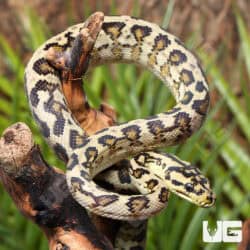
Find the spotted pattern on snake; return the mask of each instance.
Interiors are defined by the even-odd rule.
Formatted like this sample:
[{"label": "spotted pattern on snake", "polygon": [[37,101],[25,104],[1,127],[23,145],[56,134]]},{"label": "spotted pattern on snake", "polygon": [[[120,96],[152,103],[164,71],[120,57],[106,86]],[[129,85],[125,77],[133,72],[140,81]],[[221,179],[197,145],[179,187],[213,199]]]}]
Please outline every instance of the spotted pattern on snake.
[{"label": "spotted pattern on snake", "polygon": [[[51,38],[35,51],[25,70],[25,86],[32,113],[44,136],[60,158],[67,162],[67,182],[72,195],[83,207],[99,215],[115,219],[128,220],[145,219],[153,215],[165,207],[167,203],[168,191],[159,178],[155,189],[150,185],[155,191],[144,194],[128,196],[105,190],[96,184],[92,179],[98,174],[120,160],[137,155],[156,148],[179,144],[193,134],[202,125],[209,106],[209,93],[206,80],[198,61],[192,53],[187,50],[177,38],[157,25],[146,21],[126,16],[105,16],[102,28],[96,40],[90,60],[90,68],[102,64],[117,62],[133,63],[148,69],[168,86],[176,100],[176,106],[171,110],[143,119],[132,120],[126,123],[106,128],[91,136],[87,136],[86,132],[81,129],[68,108],[61,89],[61,82],[58,71],[47,62],[46,55],[50,47],[60,52],[70,51],[73,42],[83,27],[84,23],[72,26],[62,33]],[[137,180],[144,182],[144,174]],[[149,173],[150,179],[155,174]],[[173,181],[171,185],[177,185]],[[209,206],[213,202],[205,204]]]}]

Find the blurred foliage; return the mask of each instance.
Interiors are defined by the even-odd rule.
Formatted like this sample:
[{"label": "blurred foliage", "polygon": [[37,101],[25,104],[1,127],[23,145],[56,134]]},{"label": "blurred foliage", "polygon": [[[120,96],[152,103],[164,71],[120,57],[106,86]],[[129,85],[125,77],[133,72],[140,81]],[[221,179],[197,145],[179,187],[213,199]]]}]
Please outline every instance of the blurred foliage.
[{"label": "blurred foliage", "polygon": [[[250,66],[250,35],[240,13],[235,9],[233,17],[237,25],[237,32],[240,38],[240,48],[235,59],[234,72],[227,72],[226,80],[220,62],[215,56],[208,55],[201,48],[196,51],[201,60],[205,73],[209,80],[211,92],[219,94],[218,100],[212,107],[204,126],[186,142],[181,145],[165,149],[166,151],[174,153],[184,160],[190,161],[200,167],[203,173],[208,176],[217,195],[217,201],[215,207],[208,209],[199,208],[173,195],[171,196],[168,207],[164,212],[150,220],[148,232],[147,250],[202,249],[210,250],[219,249],[235,249],[236,244],[207,244],[202,242],[202,221],[207,220],[213,223],[217,220],[243,220],[249,216],[250,212],[249,204],[250,196],[250,158],[248,153],[250,138],[250,99],[249,88]],[[109,67],[105,65],[94,69],[84,80],[84,85],[89,101],[96,108],[104,99],[117,110],[121,122],[158,113],[168,109],[174,105],[174,101],[169,91],[148,71],[142,71],[133,65],[120,64]],[[55,157],[42,138],[37,129],[31,116],[23,89],[23,74],[25,65],[17,52],[13,50],[4,37],[0,36],[1,57],[9,71],[9,75],[0,75],[0,133],[11,124],[18,121],[23,121],[30,126],[34,134],[36,142],[41,146],[42,150],[50,164],[65,167]],[[47,241],[38,228],[20,215],[6,192],[0,188],[0,250],[47,249]],[[27,11],[28,21],[23,39],[30,50],[34,51],[49,35],[46,27],[37,17],[33,11]],[[236,96],[227,80],[232,78],[236,71],[240,75],[241,97]],[[164,28],[168,25],[173,9],[174,1],[170,1],[163,20]],[[196,34],[191,34],[190,39],[186,39],[186,46],[191,49],[196,47],[195,40]],[[221,56],[227,53],[227,48],[222,45],[219,52]],[[138,5],[135,5],[135,16],[139,12]],[[115,14],[115,3],[111,12]],[[246,73],[242,73],[245,68]]]}]

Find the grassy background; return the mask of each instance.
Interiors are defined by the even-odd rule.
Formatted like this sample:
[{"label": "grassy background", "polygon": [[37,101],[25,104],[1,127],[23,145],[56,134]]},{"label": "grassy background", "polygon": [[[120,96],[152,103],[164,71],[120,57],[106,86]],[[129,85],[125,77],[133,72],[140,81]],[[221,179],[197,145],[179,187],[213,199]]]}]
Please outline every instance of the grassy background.
[{"label": "grassy background", "polygon": [[[166,151],[174,153],[181,158],[199,166],[212,182],[212,186],[217,196],[217,201],[215,207],[208,209],[201,209],[173,195],[171,196],[167,210],[150,220],[148,231],[147,249],[171,250],[178,249],[204,249],[208,250],[217,249],[236,249],[236,244],[221,243],[207,244],[202,242],[202,220],[209,220],[212,225],[217,220],[244,220],[249,217],[250,211],[250,158],[249,154],[250,138],[250,96],[249,92],[250,64],[250,34],[240,12],[235,5],[232,17],[235,23],[235,31],[239,38],[239,46],[234,61],[233,71],[226,71],[221,59],[228,54],[228,48],[222,43],[217,52],[211,55],[195,42],[201,31],[190,33],[184,41],[187,47],[195,51],[201,62],[208,78],[213,102],[207,119],[203,127],[187,141],[181,145],[165,149]],[[168,109],[174,105],[174,101],[169,92],[153,75],[146,71],[141,71],[133,65],[120,65],[98,67],[86,77],[84,86],[89,100],[92,105],[97,107],[103,99],[113,106],[117,111],[121,122],[158,113]],[[1,61],[7,67],[7,73],[0,75],[0,133],[11,124],[18,121],[22,121],[28,124],[34,133],[36,141],[41,147],[44,154],[50,164],[65,167],[55,157],[41,137],[31,117],[23,89],[23,74],[25,66],[24,61],[20,54],[10,46],[6,37],[0,34]],[[21,216],[4,190],[0,187],[0,250],[13,250],[34,249],[43,250],[47,249],[47,241],[38,228]],[[33,10],[28,9],[25,13],[29,25],[19,24],[24,26],[23,40],[27,50],[33,51],[51,35],[48,28],[37,16]],[[175,10],[175,1],[169,1],[162,22],[162,27],[167,27]],[[139,1],[135,1],[133,8],[133,15],[140,17],[140,6]],[[241,92],[236,94],[232,87],[232,82],[236,80]],[[110,10],[110,14],[116,14],[116,5],[114,0]],[[90,10],[83,8],[85,17],[89,14]],[[69,17],[69,23],[73,22]]]}]

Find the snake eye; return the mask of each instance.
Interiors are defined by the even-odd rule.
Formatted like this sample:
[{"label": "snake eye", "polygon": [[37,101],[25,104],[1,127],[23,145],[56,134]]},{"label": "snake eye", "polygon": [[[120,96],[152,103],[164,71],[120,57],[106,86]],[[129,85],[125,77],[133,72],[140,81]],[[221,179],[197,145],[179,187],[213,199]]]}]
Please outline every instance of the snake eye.
[{"label": "snake eye", "polygon": [[187,192],[193,192],[194,190],[194,185],[191,183],[187,183],[186,185],[185,183],[185,188]]}]

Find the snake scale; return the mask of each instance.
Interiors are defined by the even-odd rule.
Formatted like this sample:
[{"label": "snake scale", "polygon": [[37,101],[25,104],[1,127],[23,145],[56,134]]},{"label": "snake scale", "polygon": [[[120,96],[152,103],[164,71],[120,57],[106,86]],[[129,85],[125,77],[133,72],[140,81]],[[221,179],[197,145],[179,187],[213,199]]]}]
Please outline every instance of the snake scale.
[{"label": "snake scale", "polygon": [[[62,33],[51,38],[35,51],[25,70],[25,87],[33,117],[39,126],[43,135],[60,158],[67,162],[67,183],[74,198],[85,208],[99,215],[122,220],[131,220],[146,219],[161,210],[167,203],[169,190],[203,207],[211,206],[214,202],[214,197],[207,179],[195,168],[173,156],[154,153],[150,150],[169,145],[175,145],[185,140],[200,128],[208,110],[209,102],[209,93],[207,83],[201,68],[195,56],[185,48],[178,38],[167,32],[156,24],[128,16],[105,16],[102,27],[94,46],[90,60],[90,67],[108,63],[120,62],[133,63],[148,69],[165,83],[170,89],[176,100],[176,104],[171,110],[143,119],[134,120],[104,129],[89,137],[80,127],[69,110],[61,89],[61,81],[59,73],[46,59],[46,54],[51,47],[58,51],[70,51],[72,44],[83,27],[84,23],[72,26]],[[118,194],[102,188],[93,181],[94,177],[112,165],[127,157],[135,157],[131,162],[130,174],[137,188],[143,194],[133,195]]]}]

